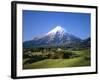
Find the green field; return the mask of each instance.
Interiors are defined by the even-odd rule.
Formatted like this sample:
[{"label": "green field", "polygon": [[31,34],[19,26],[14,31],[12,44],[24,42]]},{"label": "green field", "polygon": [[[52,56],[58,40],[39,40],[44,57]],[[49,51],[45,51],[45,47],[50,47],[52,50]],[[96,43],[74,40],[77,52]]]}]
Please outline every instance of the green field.
[{"label": "green field", "polygon": [[[64,56],[69,55],[70,55],[71,56],[64,57],[65,58],[60,57],[62,56],[61,54],[62,54],[61,50],[60,52],[56,52],[56,56],[60,55],[59,56],[59,57],[55,58],[54,57],[52,58],[53,57],[48,58],[47,56],[48,52],[44,55],[43,56],[42,58],[38,56],[42,54],[41,52],[37,53],[35,53],[35,52],[30,54],[29,56],[31,56],[35,55],[36,60],[35,58],[34,60],[34,57],[28,58],[30,57],[27,57],[23,58],[23,69],[32,69],[47,68],[56,68],[71,67],[78,67],[85,66],[89,66],[92,64],[90,63],[91,61],[90,55],[91,57],[90,50],[88,49],[84,49],[86,50],[75,50],[77,51],[71,50],[69,51],[70,50],[66,50],[62,51],[66,53],[63,53],[67,55],[64,55]],[[70,54],[72,55],[68,54],[68,52],[70,52],[72,53]],[[38,57],[38,61],[37,59]],[[75,54],[72,54],[73,53]]]}]

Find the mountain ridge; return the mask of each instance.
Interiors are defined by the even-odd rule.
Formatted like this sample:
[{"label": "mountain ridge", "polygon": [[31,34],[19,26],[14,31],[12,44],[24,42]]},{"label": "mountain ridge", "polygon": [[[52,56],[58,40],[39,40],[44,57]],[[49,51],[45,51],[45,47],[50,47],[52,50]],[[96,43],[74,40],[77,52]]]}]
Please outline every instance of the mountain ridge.
[{"label": "mountain ridge", "polygon": [[58,26],[56,27],[41,37],[37,38],[39,37],[36,37],[29,41],[25,41],[23,44],[24,47],[28,47],[41,46],[55,46],[68,45],[69,44],[81,42],[81,39],[71,34],[67,33],[65,29],[60,26]]}]

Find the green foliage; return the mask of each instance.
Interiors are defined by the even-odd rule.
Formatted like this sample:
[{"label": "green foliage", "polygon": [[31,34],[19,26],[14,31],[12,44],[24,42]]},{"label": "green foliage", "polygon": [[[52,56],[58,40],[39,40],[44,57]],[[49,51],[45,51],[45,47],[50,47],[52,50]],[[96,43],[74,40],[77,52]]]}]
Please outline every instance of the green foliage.
[{"label": "green foliage", "polygon": [[23,54],[23,59],[27,58],[31,58],[32,57],[27,54]]},{"label": "green foliage", "polygon": [[29,64],[32,63],[46,59],[48,58],[46,57],[44,57],[40,55],[39,56],[35,55],[34,56],[30,56],[32,57],[23,63],[25,64]]},{"label": "green foliage", "polygon": [[90,49],[80,50],[68,50],[60,48],[62,49],[60,50],[57,49],[59,48],[48,48],[46,49],[41,48],[37,49],[28,49],[26,50],[25,48],[23,55],[23,69],[28,69],[43,68],[53,68],[51,67],[55,68],[58,67],[56,68],[61,67],[74,67],[83,66],[87,66],[91,65],[90,62],[91,58]]}]

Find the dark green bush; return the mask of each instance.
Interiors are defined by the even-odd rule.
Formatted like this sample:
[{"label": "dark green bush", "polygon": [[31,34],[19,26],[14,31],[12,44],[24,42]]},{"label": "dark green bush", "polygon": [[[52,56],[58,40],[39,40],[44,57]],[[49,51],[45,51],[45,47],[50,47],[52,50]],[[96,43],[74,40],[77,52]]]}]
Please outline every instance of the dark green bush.
[{"label": "dark green bush", "polygon": [[24,54],[23,52],[23,56],[24,60],[26,58],[30,58],[32,57],[28,55],[30,54]]},{"label": "dark green bush", "polygon": [[84,56],[85,61],[86,60],[90,60],[91,59],[90,56]]},{"label": "dark green bush", "polygon": [[77,57],[80,56],[75,53],[70,51],[61,50],[63,51],[56,51],[57,56],[59,56],[63,58],[64,59],[65,59],[68,58],[66,59],[71,58]]},{"label": "dark green bush", "polygon": [[45,57],[41,55],[35,55],[33,56],[28,60],[25,62],[24,63],[24,64],[28,64],[32,63],[46,59],[47,59],[46,55]]}]

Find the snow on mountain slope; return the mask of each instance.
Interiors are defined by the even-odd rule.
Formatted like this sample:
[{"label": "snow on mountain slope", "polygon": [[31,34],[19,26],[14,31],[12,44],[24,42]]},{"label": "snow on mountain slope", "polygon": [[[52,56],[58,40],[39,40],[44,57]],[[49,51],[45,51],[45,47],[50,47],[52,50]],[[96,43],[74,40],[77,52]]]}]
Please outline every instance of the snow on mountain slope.
[{"label": "snow on mountain slope", "polygon": [[66,32],[66,30],[60,26],[55,27],[54,29],[47,33],[47,35],[51,34],[55,34],[57,32],[61,33],[61,34]]},{"label": "snow on mountain slope", "polygon": [[55,36],[57,34],[59,34],[59,37],[62,37],[66,31],[65,29],[60,26],[58,26],[56,27],[47,33],[46,36],[50,36],[51,41]]},{"label": "snow on mountain slope", "polygon": [[47,33],[45,34],[40,38],[41,37],[37,38],[39,37],[33,38],[33,40],[28,41],[24,42],[24,45],[27,46],[32,46],[30,47],[35,46],[48,46],[53,45],[51,46],[55,45],[53,46],[62,45],[66,45],[71,43],[75,43],[81,41],[81,39],[69,33],[67,33],[65,29],[60,26],[56,26],[56,27]]}]

